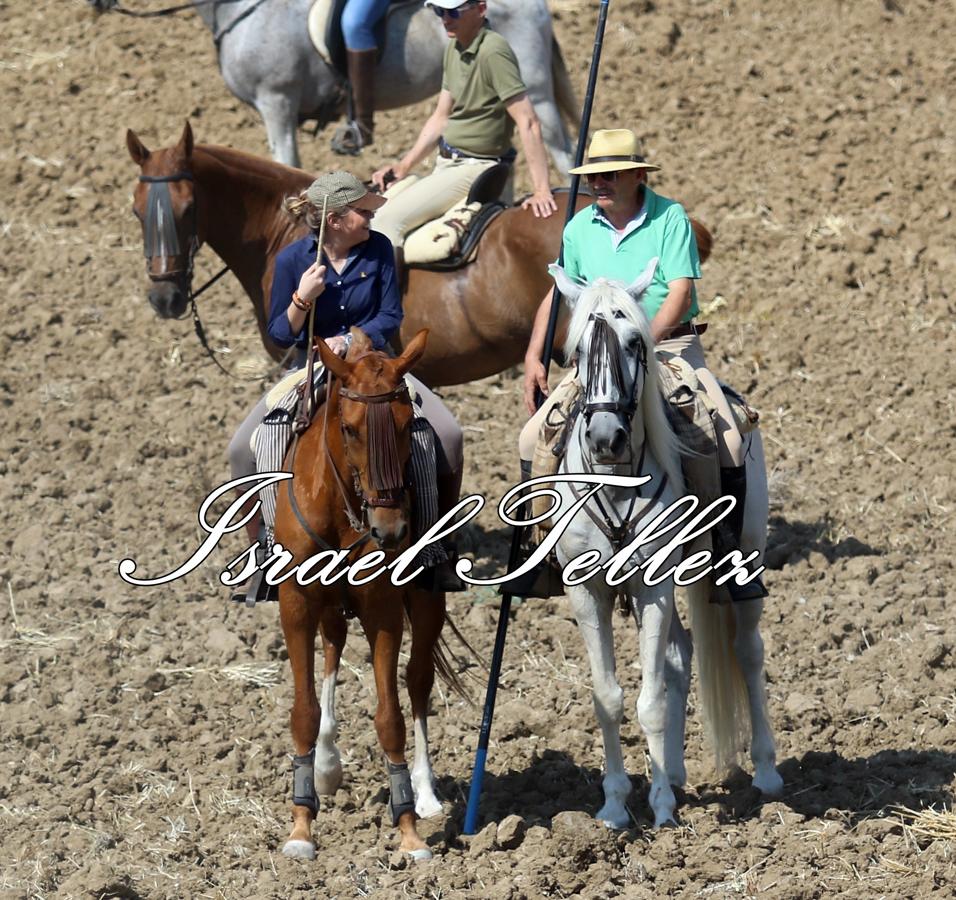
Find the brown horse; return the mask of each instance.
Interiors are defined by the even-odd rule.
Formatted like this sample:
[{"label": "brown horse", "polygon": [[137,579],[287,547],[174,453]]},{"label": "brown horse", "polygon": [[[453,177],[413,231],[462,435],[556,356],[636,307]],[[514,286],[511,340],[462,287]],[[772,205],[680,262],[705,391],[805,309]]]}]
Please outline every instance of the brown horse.
[{"label": "brown horse", "polygon": [[[279,594],[280,616],[294,679],[291,731],[296,754],[293,766],[293,827],[283,853],[312,859],[316,853],[310,829],[318,809],[318,794],[334,794],[342,780],[334,707],[336,678],[347,631],[345,612],[358,616],[371,648],[378,703],[374,721],[388,767],[391,815],[401,834],[401,849],[421,860],[432,856],[416,829],[417,817],[438,814],[442,808],[435,796],[427,743],[426,715],[436,667],[452,686],[461,688],[446,662],[438,642],[445,619],[445,596],[394,584],[383,574],[363,586],[324,586],[317,581],[304,587],[292,578],[281,583]],[[410,503],[403,479],[410,453],[411,402],[403,377],[425,351],[427,333],[420,332],[397,359],[373,350],[367,336],[353,328],[353,343],[346,358],[340,359],[319,341],[319,351],[330,374],[326,402],[291,452],[292,480],[278,492],[275,540],[293,555],[296,564],[329,549],[356,547],[349,560],[372,544],[387,554],[409,543]],[[405,761],[406,730],[397,692],[397,668],[406,614],[410,622],[412,639],[406,675],[415,729],[415,762],[410,774]],[[324,651],[324,678],[319,702],[315,685],[315,638],[320,630]]]},{"label": "brown horse", "polygon": [[[232,149],[207,145],[195,146],[188,121],[178,145],[150,152],[132,131],[127,131],[127,145],[132,158],[142,170],[134,195],[134,211],[143,223],[148,274],[153,283],[147,297],[161,318],[179,317],[187,310],[194,253],[207,242],[236,276],[253,303],[263,343],[276,360],[283,354],[266,336],[274,262],[279,249],[305,234],[282,209],[284,197],[301,192],[314,179],[309,173]],[[404,317],[397,345],[404,346],[420,329],[428,328],[432,336],[414,374],[430,385],[462,384],[503,370],[523,360],[537,306],[552,283],[546,266],[558,257],[568,195],[557,194],[558,211],[544,220],[519,207],[508,208],[488,226],[473,263],[450,273],[409,268],[403,294]],[[710,236],[704,227],[693,221],[702,261],[710,251]],[[158,208],[169,210],[161,228],[156,221]],[[578,202],[579,209],[591,200],[583,195]]]}]

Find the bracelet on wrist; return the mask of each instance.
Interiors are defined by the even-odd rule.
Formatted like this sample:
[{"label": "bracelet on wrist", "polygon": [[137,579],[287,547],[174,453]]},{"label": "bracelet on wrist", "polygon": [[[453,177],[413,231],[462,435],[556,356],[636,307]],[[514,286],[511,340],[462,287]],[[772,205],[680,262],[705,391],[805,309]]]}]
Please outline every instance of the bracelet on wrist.
[{"label": "bracelet on wrist", "polygon": [[306,301],[300,296],[297,290],[295,290],[292,295],[292,302],[295,307],[301,311],[308,312],[312,307],[312,301]]}]

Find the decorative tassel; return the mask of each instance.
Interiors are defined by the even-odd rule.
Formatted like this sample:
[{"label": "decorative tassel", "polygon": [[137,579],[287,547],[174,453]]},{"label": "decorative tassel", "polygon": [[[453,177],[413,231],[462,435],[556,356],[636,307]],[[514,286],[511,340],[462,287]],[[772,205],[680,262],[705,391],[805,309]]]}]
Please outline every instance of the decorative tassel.
[{"label": "decorative tassel", "polygon": [[389,402],[369,403],[366,416],[369,470],[369,480],[372,489],[378,491],[392,491],[400,489],[403,485],[403,473],[398,451],[396,423]]}]

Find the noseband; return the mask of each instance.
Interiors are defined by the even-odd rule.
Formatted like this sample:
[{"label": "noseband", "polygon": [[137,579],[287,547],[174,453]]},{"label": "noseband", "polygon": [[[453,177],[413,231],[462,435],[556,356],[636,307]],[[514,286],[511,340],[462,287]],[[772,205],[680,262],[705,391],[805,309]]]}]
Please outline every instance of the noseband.
[{"label": "noseband", "polygon": [[[590,320],[594,323],[588,351],[587,376],[587,390],[583,409],[585,420],[588,425],[594,413],[601,412],[613,413],[624,418],[626,430],[630,433],[631,421],[637,406],[637,389],[640,373],[647,370],[647,352],[645,343],[642,337],[637,351],[638,369],[628,391],[625,387],[625,376],[623,351],[616,332],[605,317],[591,315]],[[615,401],[598,401],[591,399],[597,391],[598,380],[610,376],[611,385],[603,385],[605,395],[613,390],[619,398]],[[621,313],[616,313],[617,318],[623,317]]]},{"label": "noseband", "polygon": [[[169,187],[170,183],[181,181],[194,181],[191,172],[181,171],[170,175],[158,176],[139,175],[139,181],[149,185],[144,223],[144,255],[147,261],[147,274],[151,281],[159,282],[183,279],[187,295],[191,294],[191,287],[194,257],[199,247],[197,206],[195,196],[192,206],[192,225],[187,249],[185,255],[181,249]],[[179,258],[184,256],[186,261],[185,267],[158,274],[152,272],[151,261],[155,258]]]}]

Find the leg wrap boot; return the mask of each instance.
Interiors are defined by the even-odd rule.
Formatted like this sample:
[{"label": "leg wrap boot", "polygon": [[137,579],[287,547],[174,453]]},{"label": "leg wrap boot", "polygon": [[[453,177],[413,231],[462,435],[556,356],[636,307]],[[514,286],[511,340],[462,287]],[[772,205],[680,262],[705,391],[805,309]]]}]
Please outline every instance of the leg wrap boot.
[{"label": "leg wrap boot", "polygon": [[317,814],[318,808],[318,798],[315,790],[314,773],[315,747],[306,755],[293,757],[293,804],[310,808],[313,814]]},{"label": "leg wrap boot", "polygon": [[388,762],[388,771],[390,792],[389,803],[389,811],[391,815],[393,826],[398,824],[400,818],[404,813],[415,810],[415,802],[411,779],[407,763],[395,764]]}]

